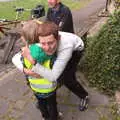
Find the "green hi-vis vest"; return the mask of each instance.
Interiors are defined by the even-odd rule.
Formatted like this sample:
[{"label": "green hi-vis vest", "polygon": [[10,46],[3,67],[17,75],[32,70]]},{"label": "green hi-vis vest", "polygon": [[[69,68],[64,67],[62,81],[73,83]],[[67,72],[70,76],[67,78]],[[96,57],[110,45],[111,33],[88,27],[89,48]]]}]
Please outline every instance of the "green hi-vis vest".
[{"label": "green hi-vis vest", "polygon": [[[52,92],[56,89],[57,83],[56,82],[52,82],[46,79],[42,78],[34,78],[30,76],[28,76],[29,84],[30,82],[30,87],[31,87],[33,91],[40,93],[48,93]],[[32,64],[25,58],[24,59],[24,63],[26,67],[27,68],[31,69],[32,68]],[[45,61],[42,65],[45,67],[50,69],[50,60],[46,60],[48,61]]]}]

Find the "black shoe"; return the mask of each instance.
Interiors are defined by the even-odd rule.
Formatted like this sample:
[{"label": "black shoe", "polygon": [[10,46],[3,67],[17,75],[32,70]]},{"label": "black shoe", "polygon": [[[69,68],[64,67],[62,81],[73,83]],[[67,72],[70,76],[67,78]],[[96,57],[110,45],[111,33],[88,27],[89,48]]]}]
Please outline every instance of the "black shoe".
[{"label": "black shoe", "polygon": [[63,120],[63,113],[62,112],[58,112],[58,120]]},{"label": "black shoe", "polygon": [[84,111],[88,109],[89,97],[89,96],[84,97],[86,98],[81,98],[79,108],[80,111]]}]

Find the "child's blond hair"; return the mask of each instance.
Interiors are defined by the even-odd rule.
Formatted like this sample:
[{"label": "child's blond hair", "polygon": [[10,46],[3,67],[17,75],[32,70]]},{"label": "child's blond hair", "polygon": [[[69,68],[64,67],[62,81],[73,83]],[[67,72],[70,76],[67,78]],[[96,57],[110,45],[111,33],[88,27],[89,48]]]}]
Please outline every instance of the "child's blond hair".
[{"label": "child's blond hair", "polygon": [[28,44],[38,43],[39,41],[38,30],[40,29],[38,29],[40,26],[41,25],[39,21],[35,20],[32,20],[25,22],[22,27],[21,30],[20,34],[21,32],[21,37],[22,35]]}]

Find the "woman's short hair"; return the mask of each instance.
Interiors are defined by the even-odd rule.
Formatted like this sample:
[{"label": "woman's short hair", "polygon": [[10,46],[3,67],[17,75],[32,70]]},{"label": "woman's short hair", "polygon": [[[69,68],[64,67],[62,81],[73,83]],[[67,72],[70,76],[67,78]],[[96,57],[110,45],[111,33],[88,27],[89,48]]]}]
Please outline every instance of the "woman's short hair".
[{"label": "woman's short hair", "polygon": [[44,21],[43,25],[42,23],[38,30],[38,35],[41,36],[45,36],[54,35],[55,38],[58,39],[58,34],[59,26],[57,25],[53,22],[46,21],[45,23]]}]

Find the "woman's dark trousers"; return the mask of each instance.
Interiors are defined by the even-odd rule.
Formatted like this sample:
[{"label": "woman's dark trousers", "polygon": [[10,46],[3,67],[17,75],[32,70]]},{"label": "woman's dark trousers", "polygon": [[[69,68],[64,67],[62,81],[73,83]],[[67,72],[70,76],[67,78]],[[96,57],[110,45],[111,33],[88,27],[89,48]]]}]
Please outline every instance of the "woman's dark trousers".
[{"label": "woman's dark trousers", "polygon": [[72,57],[69,61],[64,71],[60,77],[59,76],[58,82],[60,85],[64,84],[67,88],[80,98],[83,98],[87,96],[88,94],[86,90],[85,90],[77,80],[76,77],[76,72],[77,66],[79,62],[81,57],[82,57],[83,53],[83,52],[78,51],[74,51],[72,55]]}]

